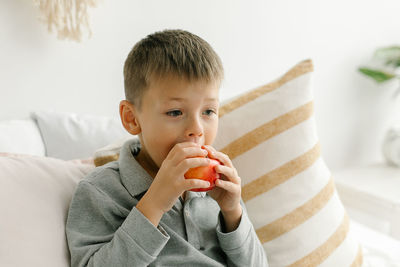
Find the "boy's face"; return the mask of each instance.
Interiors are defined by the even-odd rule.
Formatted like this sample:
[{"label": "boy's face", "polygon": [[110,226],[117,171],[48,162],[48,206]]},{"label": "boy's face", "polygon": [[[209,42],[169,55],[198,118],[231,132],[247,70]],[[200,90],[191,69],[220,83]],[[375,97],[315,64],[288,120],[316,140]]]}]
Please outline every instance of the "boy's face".
[{"label": "boy's face", "polygon": [[135,112],[136,118],[140,127],[140,131],[139,135],[142,147],[140,154],[141,159],[145,161],[147,166],[156,172],[172,148],[178,143],[190,141],[203,145],[211,145],[216,137],[218,125],[218,114],[219,102],[218,98],[219,90],[219,83],[210,83],[201,80],[195,81],[189,81],[176,75],[170,75],[157,79],[153,79],[142,97],[142,101],[141,110]]}]

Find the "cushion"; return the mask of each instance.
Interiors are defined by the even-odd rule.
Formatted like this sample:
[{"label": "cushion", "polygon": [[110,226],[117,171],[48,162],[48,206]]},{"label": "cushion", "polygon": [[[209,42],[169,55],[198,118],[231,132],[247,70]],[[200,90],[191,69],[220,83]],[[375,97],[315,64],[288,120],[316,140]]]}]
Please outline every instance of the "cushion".
[{"label": "cushion", "polygon": [[69,204],[78,181],[95,167],[91,164],[84,164],[78,161],[73,162],[50,158],[35,156],[6,154],[0,152],[0,211],[1,215],[0,226],[0,234],[2,242],[0,242],[0,266],[66,266],[70,266],[70,257],[65,235],[65,225]]},{"label": "cushion", "polygon": [[92,157],[94,152],[98,149],[117,139],[121,138],[128,135],[118,118],[89,115],[44,111],[38,111],[30,114],[37,122],[45,144],[47,156],[68,160],[73,159],[87,158]]},{"label": "cushion", "polygon": [[39,130],[36,124],[33,120],[29,119],[23,119],[19,120],[14,120],[0,121],[0,152],[15,153],[43,156],[45,155],[45,147]]},{"label": "cushion", "polygon": [[321,155],[321,147],[318,139],[313,106],[312,83],[313,64],[311,60],[306,60],[296,65],[280,78],[261,87],[248,91],[221,105],[220,109],[219,132],[214,144],[215,148],[228,155],[237,169],[242,181],[242,197],[259,238],[266,251],[270,266],[362,266],[362,249],[349,230],[349,219],[336,191],[333,178]]},{"label": "cushion", "polygon": [[130,136],[122,138],[97,150],[95,151],[93,159],[94,161],[95,166],[101,166],[109,162],[118,160],[120,151],[123,144],[127,141],[131,139],[138,139],[138,135],[133,135],[135,136]]}]

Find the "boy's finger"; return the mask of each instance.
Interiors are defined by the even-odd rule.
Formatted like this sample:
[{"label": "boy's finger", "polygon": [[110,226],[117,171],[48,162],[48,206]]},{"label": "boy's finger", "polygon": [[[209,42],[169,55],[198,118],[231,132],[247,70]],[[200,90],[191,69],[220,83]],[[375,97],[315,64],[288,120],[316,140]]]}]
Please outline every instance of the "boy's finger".
[{"label": "boy's finger", "polygon": [[220,173],[224,175],[232,182],[236,184],[241,184],[241,180],[240,177],[237,176],[237,173],[235,169],[233,168],[221,165],[217,165],[216,167],[215,165],[215,169],[217,173]]},{"label": "boy's finger", "polygon": [[218,159],[222,164],[227,166],[229,167],[233,167],[233,165],[229,157],[225,154],[216,150],[211,146],[207,145],[201,147],[204,148],[208,150],[209,152],[209,157],[214,159]]},{"label": "boy's finger", "polygon": [[208,166],[210,163],[210,159],[206,158],[197,157],[193,158],[187,158],[183,160],[178,164],[177,169],[178,167],[178,172],[183,174],[187,172],[190,168],[193,168],[203,166]]},{"label": "boy's finger", "polygon": [[209,145],[204,145],[200,147],[203,149],[205,149],[211,153],[209,154],[212,154],[216,152],[216,149]]},{"label": "boy's finger", "polygon": [[193,142],[183,142],[181,143],[177,143],[174,145],[170,151],[170,152],[174,152],[178,150],[179,151],[185,148],[190,147],[201,147],[201,145]]},{"label": "boy's finger", "polygon": [[185,149],[190,148],[194,148],[201,149],[201,145],[193,142],[182,142],[184,143],[179,143],[175,144],[169,152],[167,156],[168,158],[172,160],[176,160],[177,154],[179,158],[179,156],[184,153]]},{"label": "boy's finger", "polygon": [[195,147],[191,146],[189,147],[185,147],[180,150],[177,150],[175,154],[171,156],[173,157],[171,159],[175,164],[175,165],[179,164],[181,161],[187,158],[193,158],[197,157],[204,158],[206,157],[208,153],[207,150],[199,148],[201,147]]},{"label": "boy's finger", "polygon": [[210,183],[207,181],[202,180],[198,179],[186,179],[184,183],[185,191],[197,188],[206,188],[210,187]]},{"label": "boy's finger", "polygon": [[235,194],[240,194],[240,186],[237,185],[229,181],[225,181],[221,179],[217,179],[215,182],[215,185],[220,188],[224,189],[229,192]]},{"label": "boy's finger", "polygon": [[187,148],[183,148],[183,155],[185,158],[190,157],[206,157],[208,155],[208,151],[205,149],[200,148],[202,147],[185,147]]}]

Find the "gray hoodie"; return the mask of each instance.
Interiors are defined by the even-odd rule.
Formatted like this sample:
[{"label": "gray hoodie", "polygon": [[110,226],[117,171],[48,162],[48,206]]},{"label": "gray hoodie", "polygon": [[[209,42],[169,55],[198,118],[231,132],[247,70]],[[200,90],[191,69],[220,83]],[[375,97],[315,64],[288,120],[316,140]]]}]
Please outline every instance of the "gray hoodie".
[{"label": "gray hoodie", "polygon": [[218,204],[205,193],[188,191],[184,200],[178,200],[170,211],[164,214],[157,228],[135,207],[152,183],[152,178],[135,159],[140,150],[140,144],[138,140],[130,140],[122,147],[119,160],[97,168],[78,184],[71,203],[67,220],[66,231],[68,244],[71,255],[71,266],[182,266],[254,266],[259,267],[268,266],[264,250],[255,232],[242,202],[243,212],[240,224],[236,230],[225,234],[222,229],[224,223]]}]

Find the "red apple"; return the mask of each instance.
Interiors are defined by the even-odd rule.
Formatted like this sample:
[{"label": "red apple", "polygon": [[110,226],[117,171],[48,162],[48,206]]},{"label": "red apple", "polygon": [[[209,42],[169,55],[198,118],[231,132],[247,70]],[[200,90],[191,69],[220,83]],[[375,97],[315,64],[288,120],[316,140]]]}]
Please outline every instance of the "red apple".
[{"label": "red apple", "polygon": [[220,178],[220,174],[215,171],[215,166],[220,164],[219,160],[214,159],[210,159],[210,164],[207,166],[202,166],[189,169],[183,176],[187,179],[200,179],[211,182],[210,183],[210,187],[204,188],[200,188],[192,189],[189,191],[200,192],[208,191],[215,187],[215,181]]}]

